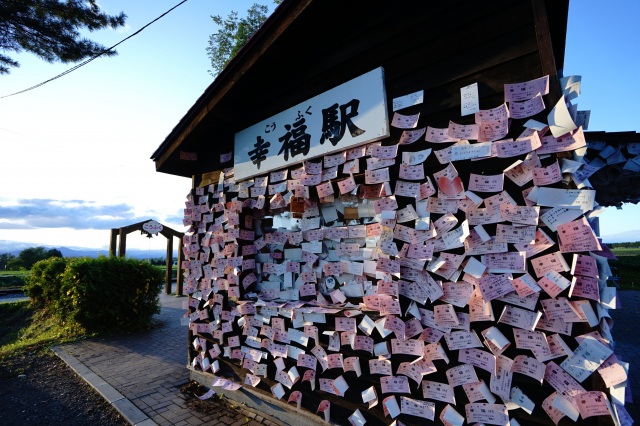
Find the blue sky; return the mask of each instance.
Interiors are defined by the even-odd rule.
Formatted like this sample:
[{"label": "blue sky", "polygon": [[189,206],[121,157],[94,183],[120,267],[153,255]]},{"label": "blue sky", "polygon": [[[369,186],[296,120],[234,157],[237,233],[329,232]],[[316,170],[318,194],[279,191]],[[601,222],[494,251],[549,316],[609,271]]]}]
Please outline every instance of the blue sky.
[{"label": "blue sky", "polygon": [[[189,179],[158,173],[149,157],[211,82],[206,48],[209,35],[216,30],[209,15],[227,16],[232,9],[244,13],[255,1],[226,1],[190,0],[119,47],[117,57],[98,59],[68,75],[29,92],[0,100],[0,147],[2,154],[0,205],[0,239],[70,247],[107,248],[110,229],[152,218],[179,231],[184,230],[181,220],[185,197],[190,187]],[[640,92],[636,77],[640,65],[639,44],[640,0],[609,1],[573,0],[570,5],[564,74],[582,74],[582,94],[578,99],[579,109],[591,109],[590,130],[623,131],[640,131],[638,103]],[[107,46],[113,45],[175,5],[180,0],[103,0],[99,3],[110,13],[125,12],[128,16],[127,27],[118,31],[106,30],[90,34],[92,38]],[[48,79],[68,69],[73,65],[49,64],[28,53],[15,57],[23,65],[6,76],[0,76],[0,96],[19,91]],[[601,232],[604,237],[640,228],[635,219],[640,217],[640,207],[626,204],[622,210],[608,209],[601,215]],[[134,235],[128,237],[128,247],[162,249],[166,245],[163,238],[150,239]]]},{"label": "blue sky", "polygon": [[[637,28],[640,17],[640,0],[630,0],[606,2],[594,0],[574,0],[570,2],[564,75],[582,74],[582,92],[577,101],[580,110],[591,110],[589,130],[596,131],[640,131],[639,107],[640,93],[637,70],[640,69],[640,33]],[[631,232],[640,230],[640,207],[633,204],[625,204],[621,210],[608,207],[600,217],[600,230],[604,241],[629,241],[628,235],[635,240],[640,239],[640,232]]]}]

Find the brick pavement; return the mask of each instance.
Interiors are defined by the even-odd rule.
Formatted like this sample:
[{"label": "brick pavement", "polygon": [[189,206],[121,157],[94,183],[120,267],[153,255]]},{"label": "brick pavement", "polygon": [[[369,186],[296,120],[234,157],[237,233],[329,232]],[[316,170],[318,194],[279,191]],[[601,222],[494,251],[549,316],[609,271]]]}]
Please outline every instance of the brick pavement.
[{"label": "brick pavement", "polygon": [[[232,404],[214,398],[199,406],[207,406],[204,410],[194,409],[193,398],[180,393],[180,387],[190,382],[187,367],[187,328],[179,323],[183,313],[182,302],[186,299],[161,294],[162,311],[156,318],[163,322],[163,326],[148,332],[115,337],[85,340],[57,347],[55,352],[90,383],[132,423],[142,426],[159,425],[177,425],[221,424],[231,426],[284,425],[279,420],[244,406],[233,408]],[[640,425],[640,326],[640,291],[622,290],[618,292],[622,309],[609,311],[615,323],[612,332],[616,343],[615,350],[621,360],[630,363],[629,387],[631,392],[627,394],[627,402],[625,406],[635,421]]]},{"label": "brick pavement", "polygon": [[231,402],[221,401],[215,396],[204,404],[192,396],[180,392],[180,387],[189,383],[189,372],[187,368],[188,328],[179,322],[183,314],[182,303],[187,298],[161,294],[161,313],[154,317],[164,325],[148,332],[105,338],[89,339],[55,347],[54,351],[122,413],[131,424],[145,426],[156,424],[181,426],[185,425],[218,424],[233,426],[245,425],[254,426],[263,425],[270,426],[283,425],[280,421],[243,406],[233,406]]}]

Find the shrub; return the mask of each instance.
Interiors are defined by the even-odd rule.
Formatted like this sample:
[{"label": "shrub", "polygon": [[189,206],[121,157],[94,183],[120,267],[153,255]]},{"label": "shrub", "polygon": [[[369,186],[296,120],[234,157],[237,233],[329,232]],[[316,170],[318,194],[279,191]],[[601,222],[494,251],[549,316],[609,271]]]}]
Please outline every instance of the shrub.
[{"label": "shrub", "polygon": [[60,289],[62,285],[62,276],[69,259],[59,258],[52,257],[35,263],[32,268],[30,276],[26,280],[26,284],[24,288],[25,294],[30,297],[32,303],[35,307],[42,308],[46,308],[54,312],[60,299]]},{"label": "shrub", "polygon": [[90,332],[105,332],[139,330],[148,326],[153,315],[159,312],[158,298],[164,277],[163,273],[148,263],[134,259],[102,256],[98,258],[50,259],[39,262],[34,266],[26,291],[36,306],[41,306],[62,319],[75,322]]}]

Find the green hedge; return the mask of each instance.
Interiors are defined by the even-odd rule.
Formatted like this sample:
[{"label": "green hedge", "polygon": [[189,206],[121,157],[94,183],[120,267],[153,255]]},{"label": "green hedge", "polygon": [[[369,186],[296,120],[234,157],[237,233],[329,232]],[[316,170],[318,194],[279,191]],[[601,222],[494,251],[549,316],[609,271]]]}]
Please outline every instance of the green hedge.
[{"label": "green hedge", "polygon": [[159,292],[163,285],[164,274],[148,263],[134,259],[102,256],[98,258],[52,258],[35,263],[24,290],[35,306],[46,310],[63,320],[75,322],[91,332],[106,332],[139,330],[148,326],[153,315],[159,312]]},{"label": "green hedge", "polygon": [[50,258],[38,262],[32,267],[31,274],[27,279],[24,289],[26,295],[30,297],[33,304],[39,308],[44,308],[62,318],[65,317],[61,314],[57,314],[60,308],[59,305],[63,303],[61,296],[62,277],[69,259],[59,258]]}]

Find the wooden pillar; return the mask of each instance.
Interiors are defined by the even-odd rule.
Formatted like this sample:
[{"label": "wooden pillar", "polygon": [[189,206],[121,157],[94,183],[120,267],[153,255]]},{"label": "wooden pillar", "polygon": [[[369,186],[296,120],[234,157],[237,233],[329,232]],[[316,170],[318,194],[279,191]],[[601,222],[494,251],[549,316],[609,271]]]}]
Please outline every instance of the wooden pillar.
[{"label": "wooden pillar", "polygon": [[114,256],[116,255],[116,251],[118,234],[118,229],[116,228],[112,228],[110,232],[110,240],[109,257]]},{"label": "wooden pillar", "polygon": [[126,235],[127,235],[124,229],[122,227],[119,232],[119,236],[120,238],[119,243],[118,256],[121,257],[125,257],[126,251]]},{"label": "wooden pillar", "polygon": [[546,8],[544,0],[531,0],[534,23],[540,61],[542,69],[542,75],[549,75],[549,93],[546,100],[548,110],[555,107],[562,94],[559,82],[551,38]]},{"label": "wooden pillar", "polygon": [[183,238],[179,238],[178,258],[177,285],[176,296],[183,296],[183,277],[182,270],[183,248]]},{"label": "wooden pillar", "polygon": [[166,277],[165,294],[171,294],[172,280],[172,268],[173,260],[172,256],[173,250],[173,236],[167,236],[166,260]]}]

